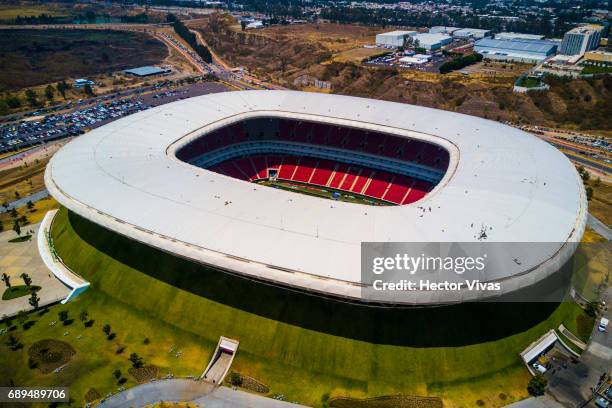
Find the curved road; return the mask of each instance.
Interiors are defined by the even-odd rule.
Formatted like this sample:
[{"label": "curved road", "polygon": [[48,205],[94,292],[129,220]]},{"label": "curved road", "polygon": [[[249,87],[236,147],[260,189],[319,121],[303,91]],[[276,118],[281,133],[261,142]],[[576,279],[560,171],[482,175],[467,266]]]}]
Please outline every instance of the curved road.
[{"label": "curved road", "polygon": [[225,387],[216,387],[206,382],[187,379],[168,379],[145,383],[121,392],[105,400],[98,405],[99,408],[122,408],[141,407],[163,401],[168,402],[191,402],[199,406],[209,408],[257,408],[261,407],[280,408],[298,408],[304,406],[296,404],[277,400],[246,392]]}]

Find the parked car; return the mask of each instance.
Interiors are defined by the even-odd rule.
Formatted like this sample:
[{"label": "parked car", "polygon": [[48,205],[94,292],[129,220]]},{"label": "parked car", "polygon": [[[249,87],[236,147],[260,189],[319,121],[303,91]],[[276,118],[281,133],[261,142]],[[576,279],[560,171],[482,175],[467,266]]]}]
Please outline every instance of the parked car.
[{"label": "parked car", "polygon": [[605,332],[606,331],[609,324],[609,319],[602,317],[598,326],[598,330],[601,332]]},{"label": "parked car", "polygon": [[531,365],[536,371],[542,374],[543,374],[548,370],[545,367],[538,363],[535,363]]}]

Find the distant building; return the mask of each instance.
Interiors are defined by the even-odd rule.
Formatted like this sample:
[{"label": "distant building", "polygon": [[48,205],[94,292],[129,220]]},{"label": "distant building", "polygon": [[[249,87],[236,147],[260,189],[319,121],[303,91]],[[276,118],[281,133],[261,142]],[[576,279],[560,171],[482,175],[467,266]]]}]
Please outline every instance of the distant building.
[{"label": "distant building", "polygon": [[245,27],[245,29],[256,29],[263,28],[264,26],[263,22],[259,20],[258,20],[248,23]]},{"label": "distant building", "polygon": [[520,39],[527,40],[540,40],[544,39],[544,35],[530,34],[519,33],[509,32],[502,32],[495,35],[495,39],[510,40]]},{"label": "distant building", "polygon": [[543,40],[527,40],[523,39],[509,40],[485,38],[477,41],[474,46],[474,50],[483,55],[484,58],[490,59],[531,63],[538,63],[555,54],[558,46],[555,42]]},{"label": "distant building", "polygon": [[463,28],[453,32],[453,37],[461,39],[473,39],[478,40],[491,35],[491,30],[484,29],[468,28]]},{"label": "distant building", "polygon": [[594,25],[588,25],[575,28],[565,33],[560,49],[560,53],[566,55],[582,55],[586,52],[597,48],[599,45],[603,28],[602,26]]},{"label": "distant building", "polygon": [[434,26],[429,29],[428,32],[432,34],[444,34],[451,35],[456,31],[460,29],[461,28],[456,27],[442,26]]},{"label": "distant building", "polygon": [[125,69],[124,73],[135,76],[140,77],[145,77],[164,74],[170,73],[171,69],[167,68],[163,68],[152,66],[145,66],[126,70]]},{"label": "distant building", "polygon": [[73,84],[73,87],[76,88],[81,88],[85,86],[86,85],[94,86],[95,84],[96,83],[92,81],[87,79],[81,78],[80,79],[76,79]]},{"label": "distant building", "polygon": [[393,47],[403,47],[406,38],[414,36],[417,34],[416,31],[411,31],[397,30],[393,31],[379,34],[376,35],[376,44],[380,46]]},{"label": "distant building", "polygon": [[418,65],[426,63],[430,61],[431,61],[432,56],[423,54],[415,54],[417,55],[403,57],[399,59],[400,64],[401,63]]},{"label": "distant building", "polygon": [[418,46],[425,49],[429,51],[434,51],[439,49],[443,46],[452,43],[452,37],[444,34],[438,34],[424,33],[422,34],[418,34],[415,36],[415,40],[418,40]]},{"label": "distant building", "polygon": [[595,50],[593,51],[589,51],[584,54],[584,61],[597,62],[612,63],[612,52],[609,52],[601,50]]}]

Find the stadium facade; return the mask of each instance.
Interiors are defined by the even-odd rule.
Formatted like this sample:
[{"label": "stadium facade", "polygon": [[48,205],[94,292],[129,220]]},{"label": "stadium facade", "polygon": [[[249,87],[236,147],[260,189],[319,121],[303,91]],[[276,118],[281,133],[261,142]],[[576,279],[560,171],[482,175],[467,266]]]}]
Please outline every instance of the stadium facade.
[{"label": "stadium facade", "polygon": [[[192,98],[144,111],[106,125],[69,143],[52,158],[44,176],[49,192],[65,207],[96,224],[163,251],[251,279],[351,301],[363,301],[360,258],[361,242],[474,242],[482,239],[478,231],[485,225],[487,242],[553,242],[548,251],[518,264],[508,257],[511,274],[485,276],[485,282],[503,282],[506,294],[551,277],[570,260],[586,225],[587,206],[583,183],[569,160],[552,146],[531,135],[500,123],[455,113],[404,104],[344,96],[286,91],[252,91],[222,93]],[[255,183],[271,179],[358,195],[386,205],[366,205],[322,199]],[[447,298],[420,293],[400,303],[424,305],[476,300],[482,295],[476,292],[459,292]]]}]

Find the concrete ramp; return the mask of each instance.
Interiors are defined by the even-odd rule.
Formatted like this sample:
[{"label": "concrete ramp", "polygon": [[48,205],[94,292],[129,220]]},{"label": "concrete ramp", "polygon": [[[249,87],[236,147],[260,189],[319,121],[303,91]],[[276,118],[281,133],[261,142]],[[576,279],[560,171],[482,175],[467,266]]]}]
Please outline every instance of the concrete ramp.
[{"label": "concrete ramp", "polygon": [[231,339],[221,336],[218,343],[212,358],[202,375],[200,379],[215,385],[220,385],[229,371],[237,350],[239,343],[237,340]]}]

